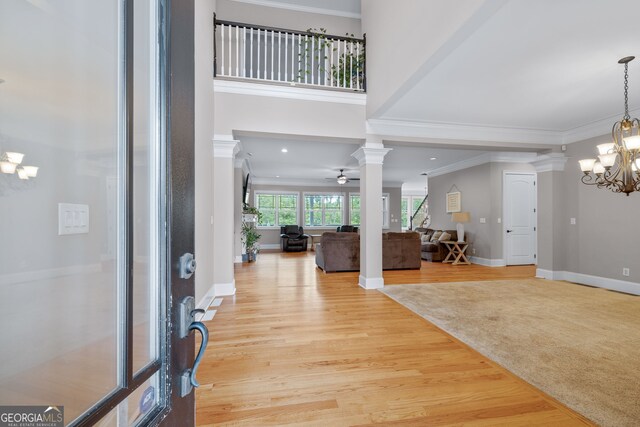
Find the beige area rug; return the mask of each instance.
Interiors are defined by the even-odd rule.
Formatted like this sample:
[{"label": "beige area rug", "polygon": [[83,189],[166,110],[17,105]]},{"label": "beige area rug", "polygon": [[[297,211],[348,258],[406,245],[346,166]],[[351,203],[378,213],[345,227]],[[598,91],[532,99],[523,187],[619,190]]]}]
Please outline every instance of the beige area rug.
[{"label": "beige area rug", "polygon": [[519,280],[385,286],[382,292],[558,400],[602,426],[640,426],[640,297],[562,282],[533,279]]}]

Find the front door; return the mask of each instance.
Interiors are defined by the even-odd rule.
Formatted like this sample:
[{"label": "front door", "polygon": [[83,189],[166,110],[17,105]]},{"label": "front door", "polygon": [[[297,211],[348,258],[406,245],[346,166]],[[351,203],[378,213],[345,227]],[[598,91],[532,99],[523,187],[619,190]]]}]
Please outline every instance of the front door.
[{"label": "front door", "polygon": [[524,173],[505,173],[504,180],[503,204],[504,208],[504,232],[505,254],[507,265],[527,265],[536,263],[536,199],[536,175]]},{"label": "front door", "polygon": [[[188,426],[194,424],[194,400],[189,371],[194,361],[194,329],[178,321],[194,291],[189,262],[179,263],[182,254],[193,253],[193,1],[138,0],[7,0],[0,2],[0,190],[0,423],[4,414],[39,413],[65,425],[124,426],[158,424]],[[190,309],[184,321],[192,320]]]}]

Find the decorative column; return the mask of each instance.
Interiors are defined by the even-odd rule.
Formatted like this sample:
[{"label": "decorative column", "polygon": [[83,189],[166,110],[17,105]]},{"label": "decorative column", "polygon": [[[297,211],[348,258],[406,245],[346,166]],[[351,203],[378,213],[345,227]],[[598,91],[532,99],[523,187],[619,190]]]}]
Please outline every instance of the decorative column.
[{"label": "decorative column", "polygon": [[537,194],[537,265],[536,276],[548,279],[557,280],[562,279],[561,274],[566,268],[565,264],[566,260],[564,256],[566,242],[568,235],[567,216],[565,211],[566,199],[574,196],[563,187],[564,179],[564,168],[568,158],[562,153],[552,153],[541,156],[531,164],[536,168],[537,176],[536,182]]},{"label": "decorative column", "polygon": [[244,159],[235,159],[234,162],[235,169],[234,170],[234,244],[234,263],[242,263],[242,255],[243,251],[242,244],[242,226],[243,200],[243,188],[245,176],[243,169]]},{"label": "decorative column", "polygon": [[361,212],[360,235],[360,268],[359,285],[366,289],[377,289],[384,287],[384,280],[382,274],[382,233],[383,219],[382,214],[383,210],[382,199],[382,168],[384,156],[391,150],[383,147],[381,141],[368,136],[366,144],[351,155],[358,160],[360,168],[360,194]]},{"label": "decorative column", "polygon": [[234,262],[234,219],[235,215],[234,174],[234,158],[238,151],[238,141],[234,140],[231,135],[216,135],[213,140],[213,264],[214,296],[235,295]]}]

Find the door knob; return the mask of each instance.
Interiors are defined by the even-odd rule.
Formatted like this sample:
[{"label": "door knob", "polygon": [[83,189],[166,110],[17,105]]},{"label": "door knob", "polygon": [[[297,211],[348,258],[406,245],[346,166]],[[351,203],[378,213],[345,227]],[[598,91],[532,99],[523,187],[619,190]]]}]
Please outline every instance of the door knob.
[{"label": "door knob", "polygon": [[180,257],[179,262],[179,277],[183,279],[188,279],[192,276],[196,269],[197,265],[193,254],[189,253],[185,253]]}]

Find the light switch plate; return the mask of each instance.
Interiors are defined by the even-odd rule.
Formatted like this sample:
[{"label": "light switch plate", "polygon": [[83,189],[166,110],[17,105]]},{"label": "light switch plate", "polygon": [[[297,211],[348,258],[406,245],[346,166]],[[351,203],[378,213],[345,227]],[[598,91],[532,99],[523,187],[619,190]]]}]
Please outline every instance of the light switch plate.
[{"label": "light switch plate", "polygon": [[497,222],[498,224],[502,223],[502,222],[501,218],[497,218]]},{"label": "light switch plate", "polygon": [[486,218],[480,218],[480,223],[484,224],[485,222],[486,224]]},{"label": "light switch plate", "polygon": [[570,218],[570,224],[572,225],[576,225],[576,218]]},{"label": "light switch plate", "polygon": [[85,234],[89,232],[89,205],[81,204],[59,203],[58,206],[58,235]]}]

